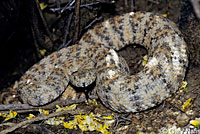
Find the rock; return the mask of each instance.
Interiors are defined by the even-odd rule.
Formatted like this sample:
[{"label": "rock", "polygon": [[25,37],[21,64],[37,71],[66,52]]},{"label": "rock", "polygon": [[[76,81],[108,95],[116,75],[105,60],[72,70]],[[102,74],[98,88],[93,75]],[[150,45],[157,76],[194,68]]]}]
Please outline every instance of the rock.
[{"label": "rock", "polygon": [[187,125],[189,121],[189,117],[184,113],[182,113],[177,116],[176,121],[178,125],[178,126],[182,127]]}]

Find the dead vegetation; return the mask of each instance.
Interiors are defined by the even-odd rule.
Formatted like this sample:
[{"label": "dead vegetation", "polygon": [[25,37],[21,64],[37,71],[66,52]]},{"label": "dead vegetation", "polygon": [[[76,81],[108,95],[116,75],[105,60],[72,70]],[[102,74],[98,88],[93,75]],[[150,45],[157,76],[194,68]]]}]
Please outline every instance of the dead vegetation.
[{"label": "dead vegetation", "polygon": [[[104,125],[106,121],[110,121],[108,132],[119,133],[137,133],[141,132],[148,133],[171,133],[173,130],[179,132],[178,127],[180,127],[181,131],[200,132],[197,126],[191,126],[190,121],[200,117],[199,109],[200,87],[200,69],[198,66],[200,62],[199,29],[199,21],[195,16],[199,17],[199,5],[192,0],[184,2],[183,0],[169,1],[171,0],[84,0],[67,0],[53,1],[55,0],[40,1],[36,0],[28,1],[21,0],[18,8],[13,8],[24,12],[20,12],[24,16],[20,19],[26,27],[22,30],[24,35],[22,43],[26,43],[26,45],[16,46],[17,54],[21,54],[20,57],[16,57],[16,54],[10,54],[14,57],[11,61],[17,60],[8,66],[16,69],[5,69],[1,71],[6,73],[1,73],[1,85],[8,85],[6,86],[1,86],[0,103],[0,112],[9,115],[4,117],[0,117],[0,133],[4,134],[9,132],[16,133],[97,133],[103,133],[103,129],[90,132],[89,130],[82,132],[80,127],[70,129],[62,124],[57,126],[53,125],[46,125],[45,120],[53,117],[64,116],[63,122],[68,122],[74,120],[78,114],[79,118],[94,117],[89,115],[93,112],[100,123],[103,119]],[[80,98],[74,102],[69,99],[64,100],[58,100],[54,103],[41,107],[33,107],[26,104],[20,104],[16,93],[17,84],[13,84],[28,68],[46,55],[62,48],[76,43],[87,30],[97,23],[112,16],[131,11],[150,11],[161,15],[165,15],[178,24],[188,44],[190,59],[190,66],[187,73],[186,80],[188,84],[184,89],[180,89],[175,96],[167,100],[159,106],[147,111],[139,113],[126,115],[122,114],[114,113],[106,108],[98,102],[98,106],[96,103],[85,104],[86,99],[84,94],[80,93]],[[79,103],[76,109],[66,110],[56,112],[56,105],[70,105],[75,103]],[[134,48],[135,54],[127,59],[135,59],[140,62],[142,56],[138,59],[138,54],[143,55],[145,53],[139,48]],[[3,2],[2,6],[13,7],[18,7],[14,1],[10,0],[9,2]],[[6,44],[13,43],[12,38],[1,41]],[[127,50],[120,55],[126,54],[127,58],[133,50]],[[39,109],[49,110],[50,114],[40,113]],[[132,68],[140,68],[137,61]],[[25,119],[31,116],[28,114],[35,114],[35,118]],[[16,118],[13,111],[17,111]],[[188,104],[184,110],[182,107]],[[10,79],[11,84],[7,84]],[[19,30],[14,32],[18,34]],[[10,119],[5,121],[6,117]],[[7,81],[3,80],[7,77]],[[26,21],[22,21],[24,18]]]}]

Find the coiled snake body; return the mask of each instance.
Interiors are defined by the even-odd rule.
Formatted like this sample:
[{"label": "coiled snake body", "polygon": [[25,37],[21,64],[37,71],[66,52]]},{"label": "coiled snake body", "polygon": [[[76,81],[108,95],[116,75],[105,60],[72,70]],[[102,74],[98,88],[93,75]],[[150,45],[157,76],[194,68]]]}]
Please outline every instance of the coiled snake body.
[{"label": "coiled snake body", "polygon": [[[24,102],[36,106],[48,103],[59,97],[68,85],[69,81],[73,84],[77,82],[76,86],[87,86],[96,80],[96,87],[98,96],[105,106],[117,112],[139,112],[155,106],[171,95],[176,92],[184,78],[186,69],[188,65],[188,61],[186,51],[186,44],[183,39],[180,32],[173,22],[163,17],[158,16],[151,13],[132,12],[109,19],[97,25],[92,29],[85,33],[81,39],[78,45],[74,45],[60,50],[51,54],[29,69],[22,77],[19,83],[19,94]],[[145,47],[148,52],[148,61],[143,70],[135,75],[130,75],[126,62],[115,52],[128,45],[134,43],[139,44]]]}]

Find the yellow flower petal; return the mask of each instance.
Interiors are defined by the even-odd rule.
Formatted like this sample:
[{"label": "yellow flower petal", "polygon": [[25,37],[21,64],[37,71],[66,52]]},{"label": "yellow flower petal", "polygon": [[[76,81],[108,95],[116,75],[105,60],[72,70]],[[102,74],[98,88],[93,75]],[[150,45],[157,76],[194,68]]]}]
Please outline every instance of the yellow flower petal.
[{"label": "yellow flower petal", "polygon": [[45,9],[47,6],[47,4],[46,6],[44,2],[43,2],[39,4],[41,5],[40,6],[41,10]]},{"label": "yellow flower petal", "polygon": [[41,55],[44,56],[45,56],[46,51],[47,53],[46,49],[41,49],[43,50],[40,50]]},{"label": "yellow flower petal", "polygon": [[71,110],[77,109],[76,108],[76,104],[73,104],[73,105],[62,107],[58,105],[56,105],[56,109],[57,107],[56,112],[60,111]]},{"label": "yellow flower petal", "polygon": [[195,118],[195,120],[191,120],[190,123],[192,125],[196,127],[200,126],[200,118]]},{"label": "yellow flower petal", "polygon": [[56,126],[62,124],[65,118],[66,117],[63,116],[59,117],[54,117],[50,118],[44,122],[47,124],[52,125],[54,125]]},{"label": "yellow flower petal", "polygon": [[192,99],[193,98],[189,98],[182,106],[182,110],[184,110],[190,106],[191,106],[191,103],[190,103]]},{"label": "yellow flower petal", "polygon": [[63,120],[63,125],[65,128],[72,129],[76,128],[75,124],[71,121],[67,122],[64,122]]},{"label": "yellow flower petal", "polygon": [[27,116],[26,119],[30,119],[35,118],[35,115],[31,114],[30,113],[28,118]]},{"label": "yellow flower petal", "polygon": [[4,113],[0,113],[0,116],[6,118],[8,114]]},{"label": "yellow flower petal", "polygon": [[161,16],[166,17],[167,17],[167,14],[164,14]]},{"label": "yellow flower petal", "polygon": [[187,84],[186,80],[185,82],[184,80],[181,84],[181,88],[186,88]]},{"label": "yellow flower petal", "polygon": [[104,119],[114,119],[113,115],[109,116],[103,116]]},{"label": "yellow flower petal", "polygon": [[[67,122],[66,122],[62,120],[62,123],[65,128],[72,129],[77,129],[77,125],[80,130],[81,128],[81,131],[93,131],[95,130],[100,132],[104,134],[110,134],[112,133],[107,130],[111,125],[111,123],[107,120],[105,119],[111,119],[114,117],[112,116],[105,116],[101,117],[101,115],[99,114],[90,113],[89,115],[82,115],[81,113],[78,115],[74,115],[74,120]],[[64,107],[57,106],[56,105],[57,109],[60,109]],[[95,118],[98,117],[104,118],[103,119]],[[56,121],[55,120],[51,121],[52,122]]]},{"label": "yellow flower petal", "polygon": [[49,113],[49,111],[47,110],[39,109],[40,114],[42,114],[42,113],[46,115],[50,114]]},{"label": "yellow flower petal", "polygon": [[143,58],[143,60],[142,65],[145,66],[148,60],[148,56],[146,54]]},{"label": "yellow flower petal", "polygon": [[76,104],[74,104],[67,107],[68,108],[70,109],[68,110],[74,110],[76,108]]},{"label": "yellow flower petal", "polygon": [[143,132],[139,131],[135,134],[145,134]]},{"label": "yellow flower petal", "polygon": [[18,81],[15,81],[14,86],[13,84],[13,89],[16,89],[17,88],[19,84],[18,85]]},{"label": "yellow flower petal", "polygon": [[13,113],[12,110],[10,110],[8,115],[6,116],[5,121],[6,121],[15,117],[16,117],[17,113],[17,112],[14,111]]},{"label": "yellow flower petal", "polygon": [[44,109],[44,114],[47,115],[49,114],[49,111],[45,110]]}]

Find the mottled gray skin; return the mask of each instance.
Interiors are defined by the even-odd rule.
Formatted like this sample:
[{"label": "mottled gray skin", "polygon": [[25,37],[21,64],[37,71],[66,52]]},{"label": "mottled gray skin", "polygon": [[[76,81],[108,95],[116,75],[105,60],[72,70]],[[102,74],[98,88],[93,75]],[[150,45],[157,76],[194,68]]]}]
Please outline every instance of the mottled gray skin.
[{"label": "mottled gray skin", "polygon": [[[74,80],[74,78],[69,78],[74,75],[77,78],[82,70],[80,70],[85,64],[89,64],[89,70],[96,70],[97,77],[96,86],[98,96],[105,106],[117,112],[139,112],[155,106],[176,92],[180,84],[184,78],[186,69],[188,65],[188,61],[186,51],[186,45],[180,33],[175,24],[165,18],[149,13],[132,12],[109,19],[97,25],[92,29],[85,33],[81,39],[78,45],[74,45],[56,52],[47,57],[27,71],[25,75],[21,79],[20,84],[19,93],[23,101],[32,105],[43,105],[52,101],[62,94],[62,93],[68,85],[69,80]],[[129,75],[129,70],[126,63],[123,58],[119,57],[115,51],[134,43],[139,44],[145,47],[148,52],[148,61],[143,70],[135,75]],[[89,78],[95,76],[94,74],[86,69],[86,77]],[[81,82],[80,86],[85,84]]]},{"label": "mottled gray skin", "polygon": [[[93,63],[89,57],[83,53],[86,53],[87,51],[84,46],[74,45],[67,48],[64,48],[56,52],[55,52],[43,59],[38,63],[31,67],[21,78],[19,83],[18,92],[20,97],[24,103],[27,103],[31,105],[36,106],[44,105],[50,102],[51,102],[60,96],[68,86],[70,80],[73,80],[76,73],[80,69],[87,64],[87,68],[94,68],[94,61]],[[80,78],[78,82],[83,82],[78,84],[80,85],[88,85],[92,83],[96,78],[93,73],[89,78],[88,76],[92,73],[88,72],[84,72],[87,77],[87,78],[83,79],[81,75]],[[74,82],[72,81],[72,83],[76,83]]]},{"label": "mottled gray skin", "polygon": [[[105,106],[117,112],[139,112],[153,107],[159,104],[164,100],[176,92],[184,78],[186,69],[188,65],[188,58],[186,52],[186,44],[182,37],[180,32],[173,22],[165,18],[149,13],[133,13],[128,13],[121,16],[117,16],[109,19],[100,24],[96,25],[93,29],[89,30],[82,38],[79,43],[81,45],[86,44],[95,46],[102,45],[110,48],[104,56],[99,57],[98,51],[89,57],[98,63],[96,67],[98,71],[97,80],[97,92],[98,96]],[[134,43],[139,44],[145,47],[148,52],[148,61],[143,70],[135,75],[129,75],[120,73],[120,69],[118,57],[114,50],[119,50],[125,46]]]},{"label": "mottled gray skin", "polygon": [[184,0],[184,4],[182,8],[181,15],[178,25],[180,30],[182,33],[186,43],[187,43],[189,55],[190,63],[194,65],[199,66],[200,64],[200,21],[196,16],[193,8],[191,4],[190,0]]},{"label": "mottled gray skin", "polygon": [[86,62],[81,68],[80,68],[75,72],[71,74],[69,78],[70,78],[70,82],[73,83],[71,84],[77,87],[87,87],[93,83],[96,79],[97,73],[97,71],[95,67],[95,63],[91,60],[87,61]]}]

